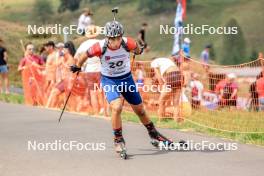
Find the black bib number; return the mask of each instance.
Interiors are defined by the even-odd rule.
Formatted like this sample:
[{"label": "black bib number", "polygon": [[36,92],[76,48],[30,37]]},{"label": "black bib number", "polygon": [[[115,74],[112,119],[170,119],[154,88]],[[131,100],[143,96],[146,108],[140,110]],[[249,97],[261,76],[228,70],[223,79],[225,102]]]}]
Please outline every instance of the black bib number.
[{"label": "black bib number", "polygon": [[117,61],[119,62],[114,63],[116,62],[110,62],[109,64],[110,66],[108,67],[113,68],[119,67],[123,65],[123,61]]}]

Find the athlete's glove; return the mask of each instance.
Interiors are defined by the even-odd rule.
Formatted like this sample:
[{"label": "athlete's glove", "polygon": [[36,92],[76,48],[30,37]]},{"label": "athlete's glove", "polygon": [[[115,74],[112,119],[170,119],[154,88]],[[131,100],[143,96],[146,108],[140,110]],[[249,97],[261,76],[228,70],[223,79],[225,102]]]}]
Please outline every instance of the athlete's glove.
[{"label": "athlete's glove", "polygon": [[140,46],[140,50],[139,54],[142,54],[144,50],[144,46]]},{"label": "athlete's glove", "polygon": [[78,72],[82,71],[81,70],[81,68],[76,65],[72,65],[71,64],[70,69],[73,73]]},{"label": "athlete's glove", "polygon": [[141,55],[142,54],[144,50],[144,46],[139,45],[138,48],[139,46],[139,50],[134,52],[135,55]]}]

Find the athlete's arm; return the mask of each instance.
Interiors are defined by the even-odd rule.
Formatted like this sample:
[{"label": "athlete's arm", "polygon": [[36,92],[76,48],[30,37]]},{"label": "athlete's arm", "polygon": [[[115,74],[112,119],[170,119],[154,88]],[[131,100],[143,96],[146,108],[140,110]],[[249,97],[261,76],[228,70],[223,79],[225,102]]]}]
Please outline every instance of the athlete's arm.
[{"label": "athlete's arm", "polygon": [[88,58],[96,56],[100,57],[102,53],[102,50],[99,43],[100,42],[96,43],[90,47],[87,51],[80,54],[78,58],[77,56],[77,59],[76,66],[80,68],[81,68],[84,63]]},{"label": "athlete's arm", "polygon": [[127,46],[130,51],[137,55],[142,54],[143,50],[143,46],[142,48],[133,38],[127,37]]},{"label": "athlete's arm", "polygon": [[135,54],[139,55],[143,53],[144,47],[139,45],[136,41],[137,47],[134,51]]}]

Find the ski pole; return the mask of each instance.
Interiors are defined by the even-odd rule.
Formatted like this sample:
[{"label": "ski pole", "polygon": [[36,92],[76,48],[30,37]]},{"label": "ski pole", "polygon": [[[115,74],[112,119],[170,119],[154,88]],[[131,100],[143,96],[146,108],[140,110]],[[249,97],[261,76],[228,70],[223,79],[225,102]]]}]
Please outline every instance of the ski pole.
[{"label": "ski pole", "polygon": [[77,73],[72,86],[70,91],[67,97],[66,101],[62,110],[60,116],[58,120],[58,122],[59,124],[62,118],[62,116],[66,107],[67,104],[72,92],[72,90],[75,84],[79,74],[79,72],[77,72]]}]

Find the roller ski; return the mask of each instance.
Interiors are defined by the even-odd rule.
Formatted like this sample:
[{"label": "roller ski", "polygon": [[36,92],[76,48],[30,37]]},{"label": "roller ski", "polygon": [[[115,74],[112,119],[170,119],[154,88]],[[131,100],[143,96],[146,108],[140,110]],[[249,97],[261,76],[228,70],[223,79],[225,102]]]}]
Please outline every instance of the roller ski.
[{"label": "roller ski", "polygon": [[155,147],[159,147],[160,143],[165,143],[163,144],[170,145],[172,142],[173,144],[173,141],[167,138],[161,134],[155,129],[151,131],[150,130],[149,135],[151,139],[151,142],[150,143]]},{"label": "roller ski", "polygon": [[181,140],[178,142],[174,142],[170,139],[167,138],[161,134],[156,130],[154,130],[149,132],[149,135],[151,139],[151,143],[154,147],[159,148],[161,144],[166,144],[164,145],[170,146],[171,144],[175,144],[182,148],[183,147],[187,147],[187,145],[186,141],[182,140]]},{"label": "roller ski", "polygon": [[127,160],[127,155],[126,151],[125,142],[124,138],[117,138],[115,139],[114,140],[114,145],[116,153],[118,153],[121,158],[125,160],[126,158]]}]

